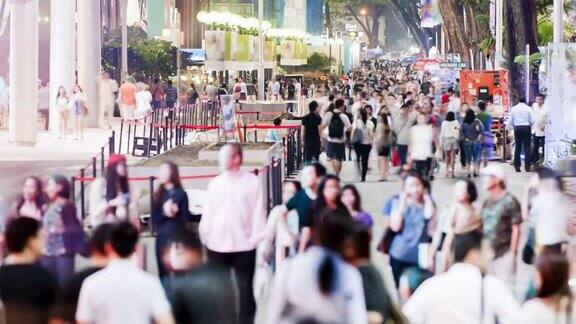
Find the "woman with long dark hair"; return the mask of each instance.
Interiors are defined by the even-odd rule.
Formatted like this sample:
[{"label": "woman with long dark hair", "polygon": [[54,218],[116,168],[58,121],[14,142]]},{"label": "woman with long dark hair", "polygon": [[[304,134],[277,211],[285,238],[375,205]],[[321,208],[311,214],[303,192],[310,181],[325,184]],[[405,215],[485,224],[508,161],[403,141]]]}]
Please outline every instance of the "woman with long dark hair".
[{"label": "woman with long dark hair", "polygon": [[89,217],[87,224],[94,228],[104,222],[131,221],[137,227],[139,222],[130,218],[136,217],[137,210],[135,210],[135,204],[138,200],[131,196],[128,180],[128,170],[125,157],[121,155],[115,154],[109,157],[104,177],[101,177],[95,180],[90,191],[89,208]]},{"label": "woman with long dark hair", "polygon": [[473,110],[470,109],[466,111],[460,130],[460,137],[463,143],[463,146],[465,158],[465,166],[468,172],[468,177],[474,176],[475,178],[478,174],[480,165],[480,151],[481,147],[480,145],[484,129],[482,123],[477,119]]},{"label": "woman with long dark hair", "polygon": [[318,184],[317,195],[312,211],[313,219],[317,220],[321,218],[328,212],[334,212],[349,216],[348,210],[341,200],[341,194],[340,179],[334,175],[329,174],[324,176],[319,185]]},{"label": "woman with long dark hair", "polygon": [[61,175],[54,175],[48,181],[46,188],[46,192],[50,201],[42,219],[42,229],[44,233],[45,244],[44,245],[44,256],[42,260],[43,265],[54,273],[58,279],[61,285],[74,274],[75,255],[81,252],[84,239],[84,232],[76,213],[76,208],[74,203],[69,199],[71,187],[67,178]]},{"label": "woman with long dark hair", "polygon": [[376,132],[375,141],[379,158],[380,166],[380,181],[387,181],[390,161],[390,157],[392,149],[395,144],[395,136],[390,124],[390,114],[386,112],[387,110],[382,110],[377,120]]},{"label": "woman with long dark hair", "polygon": [[372,147],[372,142],[374,134],[374,130],[375,126],[371,120],[369,119],[367,107],[371,106],[364,106],[359,113],[359,117],[355,121],[352,128],[352,142],[356,155],[358,165],[361,175],[361,181],[364,182],[367,174],[369,158]]},{"label": "woman with long dark hair", "polygon": [[43,181],[36,177],[28,177],[24,182],[22,189],[21,195],[12,207],[9,217],[11,219],[19,217],[28,217],[36,220],[41,221],[43,210],[47,201],[46,197],[43,191]]},{"label": "woman with long dark hair", "polygon": [[454,178],[455,160],[459,145],[458,143],[460,138],[460,123],[456,120],[454,112],[451,111],[447,113],[445,120],[441,123],[440,140],[440,145],[444,153],[446,164],[446,176]]},{"label": "woman with long dark hair", "polygon": [[536,285],[537,293],[536,298],[527,301],[523,306],[522,311],[518,313],[518,317],[512,322],[519,324],[560,323],[572,323],[576,322],[576,314],[574,311],[574,297],[568,282],[570,274],[570,267],[568,259],[563,255],[554,251],[547,251],[540,254],[536,262]]},{"label": "woman with long dark hair", "polygon": [[328,212],[318,225],[318,245],[310,248],[287,262],[275,275],[267,310],[267,323],[346,323],[350,324],[363,323],[368,323],[362,285],[362,280],[358,270],[344,261],[343,256],[345,247],[353,242],[356,225],[351,219],[335,212]]},{"label": "woman with long dark hair", "polygon": [[187,194],[183,188],[181,182],[178,167],[174,162],[165,162],[160,166],[157,179],[161,183],[155,194],[152,216],[152,222],[157,233],[156,242],[156,254],[159,272],[161,278],[168,274],[163,257],[165,254],[165,249],[168,245],[170,239],[177,230],[186,227],[186,223],[190,220],[191,216],[189,209],[189,202]]},{"label": "woman with long dark hair", "polygon": [[368,230],[372,228],[373,224],[372,216],[368,213],[363,210],[361,201],[361,197],[356,187],[352,184],[348,184],[342,188],[342,195],[341,199],[343,203],[352,217],[363,228]]}]

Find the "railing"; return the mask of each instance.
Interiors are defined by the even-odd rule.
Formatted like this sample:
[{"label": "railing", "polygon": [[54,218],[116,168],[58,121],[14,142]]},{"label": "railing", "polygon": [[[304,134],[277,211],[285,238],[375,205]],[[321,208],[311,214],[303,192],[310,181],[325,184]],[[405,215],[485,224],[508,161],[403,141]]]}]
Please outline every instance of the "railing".
[{"label": "railing", "polygon": [[[282,163],[281,159],[272,158],[269,164],[261,168],[252,170],[255,175],[264,175],[265,184],[266,206],[268,213],[275,206],[282,202]],[[80,217],[83,222],[86,218],[86,186],[97,178],[95,177],[76,176],[72,178],[72,198],[75,202],[77,194],[75,188],[79,186],[79,199],[81,204],[80,213]],[[147,176],[131,177],[127,180],[130,182],[148,182],[150,205],[151,211],[154,207],[155,203],[154,198],[155,184],[156,178],[152,175]],[[202,180],[211,179],[219,175],[217,174],[204,174],[200,175],[181,176],[180,180]]]}]

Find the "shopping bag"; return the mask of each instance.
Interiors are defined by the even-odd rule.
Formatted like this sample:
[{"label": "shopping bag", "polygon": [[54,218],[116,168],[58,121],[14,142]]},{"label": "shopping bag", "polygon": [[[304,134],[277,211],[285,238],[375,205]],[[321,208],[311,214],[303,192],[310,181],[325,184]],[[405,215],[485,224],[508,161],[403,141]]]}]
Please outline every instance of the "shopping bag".
[{"label": "shopping bag", "polygon": [[400,166],[401,163],[399,153],[397,149],[394,149],[392,152],[391,158],[392,166],[395,167]]}]

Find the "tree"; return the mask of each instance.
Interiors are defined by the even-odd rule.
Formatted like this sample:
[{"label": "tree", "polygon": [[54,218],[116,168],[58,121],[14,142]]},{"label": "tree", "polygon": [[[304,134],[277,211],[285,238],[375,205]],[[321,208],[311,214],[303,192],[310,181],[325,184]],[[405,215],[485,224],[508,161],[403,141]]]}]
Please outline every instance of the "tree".
[{"label": "tree", "polygon": [[354,19],[362,29],[369,41],[368,48],[374,48],[381,45],[380,40],[381,21],[384,14],[388,7],[388,0],[327,0],[325,5],[326,15],[326,23],[330,37],[332,22],[330,20],[334,17],[350,17]]},{"label": "tree", "polygon": [[[525,80],[522,66],[514,63],[517,56],[525,54],[525,47],[527,43],[530,47],[530,54],[539,53],[537,37],[537,0],[506,0],[504,4],[506,55],[509,70],[510,88],[510,96],[513,103],[522,95],[525,84]],[[538,93],[538,65],[532,67],[530,72],[532,81],[530,85],[532,95]]]},{"label": "tree", "polygon": [[429,46],[426,35],[421,27],[420,0],[389,0],[391,5],[391,9],[400,14],[401,19],[406,25],[408,29],[412,35],[414,40],[420,49],[426,52],[429,50]]}]

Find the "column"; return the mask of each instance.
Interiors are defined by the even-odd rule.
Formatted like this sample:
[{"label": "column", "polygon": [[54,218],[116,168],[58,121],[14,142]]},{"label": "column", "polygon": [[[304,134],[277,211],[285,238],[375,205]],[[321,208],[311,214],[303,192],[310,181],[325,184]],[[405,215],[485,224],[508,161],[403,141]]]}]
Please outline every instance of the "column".
[{"label": "column", "polygon": [[554,0],[553,3],[553,42],[558,43],[563,42],[563,36],[564,30],[563,19],[564,7],[563,0]]},{"label": "column", "polygon": [[10,74],[10,105],[9,128],[9,141],[15,145],[34,146],[36,142],[38,75],[38,0],[11,0],[10,31],[10,54],[9,58]]},{"label": "column", "polygon": [[59,113],[56,104],[56,99],[59,87],[63,86],[68,94],[71,95],[75,82],[76,60],[76,38],[75,33],[76,27],[75,23],[76,5],[74,1],[66,0],[51,0],[50,41],[50,116],[49,127],[52,132],[57,132],[59,128]]},{"label": "column", "polygon": [[78,39],[77,44],[78,66],[78,83],[82,88],[87,98],[87,106],[90,112],[85,120],[86,127],[96,127],[98,124],[98,96],[97,77],[101,70],[101,44],[100,11],[100,1],[93,1],[77,0],[77,25]]}]

